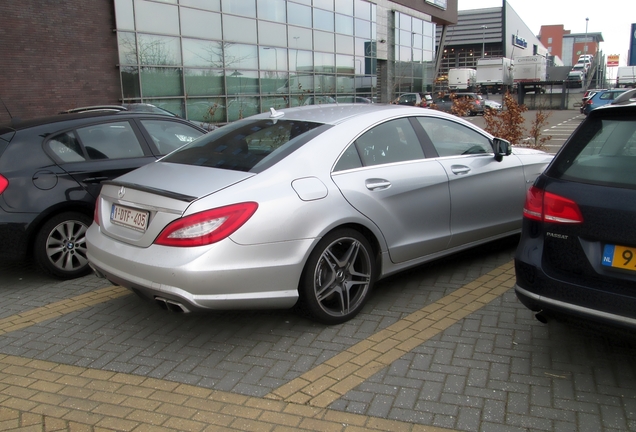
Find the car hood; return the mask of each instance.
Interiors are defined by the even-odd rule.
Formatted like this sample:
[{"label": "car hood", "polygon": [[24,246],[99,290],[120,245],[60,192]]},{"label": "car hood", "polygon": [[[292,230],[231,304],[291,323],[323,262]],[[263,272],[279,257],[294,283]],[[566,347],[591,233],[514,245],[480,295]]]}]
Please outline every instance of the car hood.
[{"label": "car hood", "polygon": [[172,163],[158,161],[141,167],[115,179],[114,183],[125,184],[151,192],[156,191],[156,193],[169,192],[175,195],[180,195],[191,200],[205,196],[240,182],[255,175],[252,173],[207,167]]}]

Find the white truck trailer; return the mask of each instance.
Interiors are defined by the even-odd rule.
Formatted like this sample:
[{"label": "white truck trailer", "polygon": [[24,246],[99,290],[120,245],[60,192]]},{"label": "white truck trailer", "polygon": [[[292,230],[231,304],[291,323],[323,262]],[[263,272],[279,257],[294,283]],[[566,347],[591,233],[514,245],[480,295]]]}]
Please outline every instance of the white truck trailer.
[{"label": "white truck trailer", "polygon": [[532,56],[523,56],[515,57],[514,62],[514,77],[513,81],[519,86],[523,86],[526,92],[533,92],[538,93],[542,89],[540,85],[528,85],[528,83],[536,83],[546,81],[547,73],[547,61],[545,57],[540,55],[534,55]]},{"label": "white truck trailer", "polygon": [[449,90],[454,91],[459,90],[468,91],[472,91],[475,89],[476,75],[476,70],[469,68],[450,68],[448,74],[448,82]]},{"label": "white truck trailer", "polygon": [[616,87],[631,87],[636,86],[636,66],[625,66],[623,67],[618,67],[617,76],[617,82]]},{"label": "white truck trailer", "polygon": [[476,83],[482,90],[486,90],[490,93],[503,93],[513,87],[513,67],[514,63],[511,59],[503,57],[497,57],[495,58],[481,58],[477,60],[476,79]]}]

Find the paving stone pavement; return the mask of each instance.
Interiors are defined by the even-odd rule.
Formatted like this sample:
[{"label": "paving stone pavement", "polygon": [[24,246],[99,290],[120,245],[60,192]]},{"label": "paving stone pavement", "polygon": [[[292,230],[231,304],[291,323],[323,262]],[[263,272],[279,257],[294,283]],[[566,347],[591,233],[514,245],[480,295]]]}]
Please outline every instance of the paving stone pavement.
[{"label": "paving stone pavement", "polygon": [[282,430],[563,431],[636,431],[636,343],[630,334],[568,322],[540,323],[518,302],[511,288],[514,278],[511,261],[515,245],[514,238],[455,255],[381,281],[363,312],[349,323],[328,327],[308,321],[288,311],[250,311],[187,315],[170,314],[93,275],[63,283],[40,274],[30,263],[0,262],[0,288],[4,301],[0,307],[0,430]]}]

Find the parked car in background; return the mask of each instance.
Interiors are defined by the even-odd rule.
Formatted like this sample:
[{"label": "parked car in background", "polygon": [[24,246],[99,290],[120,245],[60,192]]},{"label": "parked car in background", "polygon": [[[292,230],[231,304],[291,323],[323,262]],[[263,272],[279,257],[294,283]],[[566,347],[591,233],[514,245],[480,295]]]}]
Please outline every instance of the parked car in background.
[{"label": "parked car in background", "polygon": [[461,118],[433,110],[387,104],[330,104],[275,110],[223,126],[159,160],[104,184],[87,238],[89,260],[96,273],[168,309],[183,312],[199,310],[296,307],[303,315],[331,325],[349,320],[360,311],[378,279],[448,254],[520,232],[522,203],[528,186],[553,157],[541,151],[514,148]]},{"label": "parked car in background", "polygon": [[355,96],[351,95],[347,96],[346,95],[344,96],[338,96],[335,98],[337,103],[374,103],[372,99],[370,98],[359,96]]},{"label": "parked car in background", "polygon": [[427,108],[433,103],[433,98],[431,94],[427,93],[404,93],[399,96],[397,100],[397,105],[416,106]]},{"label": "parked car in background", "polygon": [[521,239],[515,257],[516,283],[515,291],[520,301],[545,321],[551,315],[569,315],[636,328],[636,231],[633,227],[636,216],[636,102],[628,98],[636,96],[636,89],[616,99],[615,103],[591,111],[582,124],[565,143],[553,161],[529,190],[526,201]]},{"label": "parked car in background", "polygon": [[434,102],[438,110],[446,112],[453,112],[453,104],[455,98],[463,98],[467,99],[471,102],[471,106],[469,112],[470,117],[479,114],[483,114],[484,110],[483,98],[479,93],[465,92],[456,92],[454,93],[447,94],[436,100]]},{"label": "parked car in background", "polygon": [[488,110],[493,110],[491,111],[499,112],[503,110],[503,108],[502,104],[496,101],[488,99],[483,99],[482,102],[484,108],[484,112]]},{"label": "parked car in background", "polygon": [[177,117],[119,110],[110,111],[94,110],[86,112],[62,115],[0,125],[0,240],[0,255],[14,257],[32,256],[37,264],[48,273],[61,278],[73,278],[90,272],[86,255],[85,232],[92,219],[95,201],[101,189],[101,183],[153,161],[204,134],[205,130]]},{"label": "parked car in background", "polygon": [[625,89],[611,89],[609,90],[600,90],[593,94],[584,102],[582,112],[587,116],[590,112],[599,107],[613,102],[615,98],[626,91]]},{"label": "parked car in background", "polygon": [[585,72],[580,70],[571,70],[568,74],[566,81],[566,87],[571,88],[582,88],[585,78]]},{"label": "parked car in background", "polygon": [[582,99],[582,103],[580,107],[580,113],[583,113],[584,108],[587,101],[588,100],[597,92],[606,90],[608,89],[604,89],[598,88],[600,89],[589,89],[584,92]]}]

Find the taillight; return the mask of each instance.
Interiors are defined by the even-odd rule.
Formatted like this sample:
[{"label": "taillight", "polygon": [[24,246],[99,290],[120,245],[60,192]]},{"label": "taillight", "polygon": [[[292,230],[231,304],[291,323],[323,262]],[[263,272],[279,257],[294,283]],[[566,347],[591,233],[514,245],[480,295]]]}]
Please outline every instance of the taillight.
[{"label": "taillight", "polygon": [[552,223],[562,223],[566,224],[573,223],[583,223],[583,218],[578,206],[574,201],[532,186],[527,193],[523,213],[524,217],[535,220]]},{"label": "taillight", "polygon": [[205,211],[181,218],[168,225],[159,235],[155,241],[155,244],[166,246],[185,247],[190,247],[208,245],[219,241],[229,236],[242,226],[257,210],[258,204],[254,202],[245,202]]},{"label": "taillight", "polygon": [[0,175],[0,194],[1,194],[5,191],[8,186],[9,182],[8,181],[4,176]]},{"label": "taillight", "polygon": [[590,105],[594,103],[593,102],[591,99],[588,99],[586,102],[586,104]]}]

